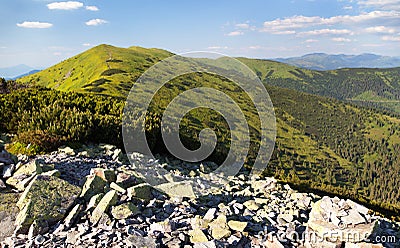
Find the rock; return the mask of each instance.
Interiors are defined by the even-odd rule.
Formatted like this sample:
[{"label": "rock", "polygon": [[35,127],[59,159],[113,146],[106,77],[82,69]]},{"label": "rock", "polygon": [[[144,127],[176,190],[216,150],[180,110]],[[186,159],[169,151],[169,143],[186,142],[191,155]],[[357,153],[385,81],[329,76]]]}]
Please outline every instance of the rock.
[{"label": "rock", "polygon": [[214,240],[211,241],[199,243],[195,243],[193,247],[194,248],[216,248],[217,246]]},{"label": "rock", "polygon": [[214,221],[209,224],[209,226],[211,230],[211,235],[213,238],[218,240],[224,238],[228,237],[232,234],[231,233],[227,225],[227,221],[226,216],[221,214]]},{"label": "rock", "polygon": [[133,234],[129,236],[124,240],[127,246],[128,245],[130,247],[137,247],[156,248],[157,246],[155,241],[156,240],[150,237],[145,237],[135,234]]},{"label": "rock", "polygon": [[87,201],[89,201],[91,197],[97,194],[102,193],[104,192],[104,188],[106,185],[106,181],[100,177],[96,175],[91,175],[86,177],[86,180],[81,192],[80,197],[82,197]]},{"label": "rock", "polygon": [[279,214],[277,217],[278,224],[279,223],[289,223],[293,221],[293,215],[289,214]]},{"label": "rock", "polygon": [[29,228],[28,235],[28,239],[31,239],[36,236],[40,234],[44,234],[45,233],[49,230],[49,226],[47,221],[45,220],[34,220],[30,227]]},{"label": "rock", "polygon": [[195,198],[196,196],[194,193],[192,186],[190,182],[185,182],[181,181],[183,182],[171,182],[162,184],[155,186],[155,188],[167,194],[171,197],[180,197]]},{"label": "rock", "polygon": [[116,190],[116,191],[121,193],[124,194],[125,194],[126,190],[117,184],[113,182],[110,184],[110,188]]},{"label": "rock", "polygon": [[95,223],[96,225],[102,216],[104,212],[105,213],[109,207],[115,205],[117,202],[118,198],[117,193],[115,190],[110,190],[112,191],[107,192],[104,196],[100,201],[96,207],[93,211],[90,217],[90,222],[95,225]]},{"label": "rock", "polygon": [[265,247],[272,248],[285,248],[281,242],[280,244],[280,241],[275,237],[273,237],[271,241],[268,237],[264,243]]},{"label": "rock", "polygon": [[87,205],[86,210],[88,210],[92,208],[95,208],[102,198],[103,198],[104,194],[102,193],[95,195],[91,197],[89,203]]},{"label": "rock", "polygon": [[35,237],[34,241],[35,245],[39,246],[45,242],[47,240],[41,235],[39,235]]},{"label": "rock", "polygon": [[174,229],[174,223],[169,221],[168,218],[167,220],[160,222],[152,223],[150,226],[150,233],[159,232],[164,233],[168,232],[172,232]]},{"label": "rock", "polygon": [[364,206],[361,205],[349,199],[347,199],[346,202],[350,207],[354,209],[358,212],[364,215],[367,215],[369,211],[369,209]]},{"label": "rock", "polygon": [[0,181],[0,190],[5,189],[6,189],[6,185],[2,180],[1,178]]},{"label": "rock", "polygon": [[252,211],[255,211],[259,209],[259,205],[254,201],[256,200],[249,200],[243,203],[243,205],[248,209]]},{"label": "rock", "polygon": [[75,245],[79,239],[80,235],[78,231],[71,231],[69,232],[68,232],[66,237],[67,237],[65,242],[68,244],[70,244]]},{"label": "rock", "polygon": [[207,242],[208,240],[207,236],[204,233],[201,229],[196,228],[190,231],[189,230],[190,240],[192,243],[196,243]]},{"label": "rock", "polygon": [[139,198],[144,200],[148,200],[152,199],[152,194],[151,192],[152,188],[149,184],[145,183],[144,183],[133,186],[127,189],[127,193],[128,197],[132,198],[133,197]]},{"label": "rock", "polygon": [[[352,238],[358,242],[374,233],[377,228],[377,220],[369,223],[362,217],[358,211],[345,201],[339,199],[324,197],[314,204],[308,218],[307,227],[319,237],[324,237],[325,233],[334,234],[329,240],[336,241],[346,241],[353,242]],[[340,219],[339,223],[336,218]]]},{"label": "rock", "polygon": [[229,228],[235,231],[243,232],[245,228],[246,228],[248,223],[246,222],[242,222],[238,221],[230,220],[228,223]]},{"label": "rock", "polygon": [[58,150],[59,153],[63,153],[67,155],[74,156],[76,154],[74,150],[72,148],[68,147],[60,147]]},{"label": "rock", "polygon": [[121,172],[117,174],[116,183],[122,187],[126,189],[133,186],[138,183],[138,182],[137,178],[132,175],[122,172]]},{"label": "rock", "polygon": [[208,221],[210,221],[214,219],[215,217],[215,213],[216,215],[217,209],[215,208],[212,208],[208,209],[208,210],[203,218],[203,220]]},{"label": "rock", "polygon": [[22,174],[14,175],[6,180],[6,184],[7,184],[21,191],[23,191],[36,176],[36,172],[32,173],[34,174],[27,176],[29,175]]},{"label": "rock", "polygon": [[3,167],[3,170],[2,175],[4,179],[10,178],[12,176],[16,166],[14,165],[16,164],[9,164],[11,165],[7,165]]},{"label": "rock", "polygon": [[27,228],[32,224],[34,220],[39,221],[47,221],[50,225],[55,223],[63,218],[67,209],[71,207],[78,195],[80,190],[79,187],[72,185],[65,181],[56,177],[38,175],[25,190],[17,204],[21,210],[16,219],[16,226],[22,226],[18,229],[23,233],[28,230]]},{"label": "rock", "polygon": [[55,169],[53,170],[47,171],[42,173],[42,175],[52,176],[56,177],[60,177],[61,175],[60,171],[59,171]]},{"label": "rock", "polygon": [[78,216],[82,208],[83,207],[79,204],[78,204],[76,205],[75,205],[73,209],[72,209],[64,220],[64,223],[65,229],[69,229],[72,225]]},{"label": "rock", "polygon": [[126,219],[139,213],[140,213],[139,208],[131,202],[129,202],[116,206],[112,207],[111,213],[114,218],[117,219]]},{"label": "rock", "polygon": [[91,175],[95,175],[101,178],[105,181],[109,183],[117,181],[116,180],[116,175],[114,170],[108,169],[99,168],[95,168],[91,170]]}]

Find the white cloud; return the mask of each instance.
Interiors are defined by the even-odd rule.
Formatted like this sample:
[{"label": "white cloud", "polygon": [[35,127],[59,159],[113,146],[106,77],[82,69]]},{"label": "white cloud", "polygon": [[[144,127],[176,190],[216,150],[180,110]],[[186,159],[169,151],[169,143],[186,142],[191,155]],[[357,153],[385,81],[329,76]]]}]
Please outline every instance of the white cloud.
[{"label": "white cloud", "polygon": [[351,39],[349,39],[341,37],[336,37],[331,39],[333,40],[331,41],[340,42],[351,42]]},{"label": "white cloud", "polygon": [[352,35],[353,33],[353,32],[347,29],[317,29],[319,30],[314,30],[302,32],[299,33],[299,35]]},{"label": "white cloud", "polygon": [[285,30],[283,31],[274,31],[270,33],[274,34],[283,35],[294,34],[297,32],[293,30]]},{"label": "white cloud", "polygon": [[319,41],[320,40],[312,39],[308,39],[304,41],[306,42],[304,43],[314,43]]},{"label": "white cloud", "polygon": [[88,47],[92,46],[92,44],[88,43],[84,43],[81,45]]},{"label": "white cloud", "polygon": [[86,6],[86,8],[85,6],[86,10],[94,11],[98,11],[99,10],[97,6]]},{"label": "white cloud", "polygon": [[19,23],[15,24],[19,27],[26,28],[38,28],[40,29],[49,28],[53,26],[53,24],[45,22],[41,22],[33,21],[35,22],[25,21],[23,23]]},{"label": "white cloud", "polygon": [[234,25],[238,28],[244,29],[248,29],[250,26],[249,24],[245,23],[241,23]]},{"label": "white cloud", "polygon": [[333,26],[340,24],[345,24],[351,26],[358,25],[363,23],[367,23],[373,21],[376,23],[379,21],[379,23],[394,21],[398,23],[397,21],[400,17],[400,12],[394,11],[374,11],[370,12],[365,12],[358,15],[350,16],[352,15],[342,15],[330,17],[326,18],[318,16],[294,16],[281,19],[280,18],[270,21],[264,22],[263,26],[259,31],[264,32],[274,33],[289,30],[302,29],[311,27],[316,26],[326,25]]},{"label": "white cloud", "polygon": [[103,24],[108,23],[108,21],[101,19],[94,19],[87,21],[85,24],[89,26],[97,26]]},{"label": "white cloud", "polygon": [[360,0],[362,1],[358,1],[358,4],[363,7],[378,8],[378,9],[391,10],[400,10],[400,0]]},{"label": "white cloud", "polygon": [[64,10],[69,10],[78,9],[84,6],[82,2],[72,1],[67,1],[65,2],[55,2],[48,4],[47,5],[48,9],[55,10],[53,9]]},{"label": "white cloud", "polygon": [[343,9],[346,10],[351,10],[354,8],[351,6],[344,6]]},{"label": "white cloud", "polygon": [[400,41],[400,36],[383,36],[381,39],[384,41],[398,41],[396,42]]},{"label": "white cloud", "polygon": [[61,56],[63,54],[60,52],[54,52],[53,55],[56,56]]},{"label": "white cloud", "polygon": [[229,36],[236,36],[243,35],[243,32],[239,31],[233,31],[227,34]]},{"label": "white cloud", "polygon": [[395,29],[383,26],[376,26],[372,27],[369,27],[364,30],[368,33],[383,33],[392,34],[396,32],[396,30]]}]

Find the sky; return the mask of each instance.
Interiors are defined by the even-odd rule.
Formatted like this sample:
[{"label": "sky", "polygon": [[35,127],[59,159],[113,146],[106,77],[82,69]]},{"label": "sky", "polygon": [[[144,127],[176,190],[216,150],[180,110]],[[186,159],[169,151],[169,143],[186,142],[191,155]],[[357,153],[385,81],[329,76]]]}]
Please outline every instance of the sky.
[{"label": "sky", "polygon": [[90,0],[68,1],[30,0],[0,0],[0,68],[23,64],[39,69],[43,69],[100,44],[108,44],[121,47],[137,46],[161,48],[177,53],[193,51],[213,51],[232,56],[242,56],[256,58],[270,58],[299,56],[310,53],[319,52],[334,54],[351,54],[372,53],[393,56],[400,56],[400,0],[281,0],[277,1],[267,0],[148,0]]}]

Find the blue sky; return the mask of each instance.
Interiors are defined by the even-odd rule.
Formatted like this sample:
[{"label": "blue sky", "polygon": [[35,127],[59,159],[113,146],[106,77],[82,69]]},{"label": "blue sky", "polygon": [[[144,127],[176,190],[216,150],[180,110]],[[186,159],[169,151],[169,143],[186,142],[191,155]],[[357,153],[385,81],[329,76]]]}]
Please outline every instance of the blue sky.
[{"label": "blue sky", "polygon": [[297,56],[314,52],[358,54],[367,52],[400,57],[400,0],[281,0],[277,1],[255,0],[203,0],[199,1],[151,0],[89,0],[69,1],[27,0],[0,0],[0,34],[0,67],[24,64],[37,68],[44,68],[81,52],[93,46],[104,43],[122,47],[128,47],[134,45],[162,48],[177,53],[192,51],[216,51],[227,55],[266,58]]}]

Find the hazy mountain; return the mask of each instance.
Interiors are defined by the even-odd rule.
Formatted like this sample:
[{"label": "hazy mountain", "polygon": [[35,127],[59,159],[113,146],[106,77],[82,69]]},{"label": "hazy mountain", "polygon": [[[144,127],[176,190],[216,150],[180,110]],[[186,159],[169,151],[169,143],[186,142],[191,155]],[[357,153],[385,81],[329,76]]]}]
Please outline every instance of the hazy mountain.
[{"label": "hazy mountain", "polygon": [[34,74],[38,72],[40,72],[40,70],[32,70],[28,72],[17,76],[12,78],[13,79],[15,80],[16,79],[24,77],[29,75]]},{"label": "hazy mountain", "polygon": [[385,68],[400,67],[400,58],[398,57],[383,56],[379,55],[366,53],[359,55],[347,55],[343,54],[333,55],[322,53],[315,53],[309,54],[299,57],[283,58],[277,58],[273,59],[273,60],[297,66],[303,68],[317,70],[331,70],[343,68]]},{"label": "hazy mountain", "polygon": [[35,69],[29,66],[22,64],[10,67],[0,68],[0,77],[2,77],[8,79],[14,78],[18,77],[18,76],[29,72]]}]

